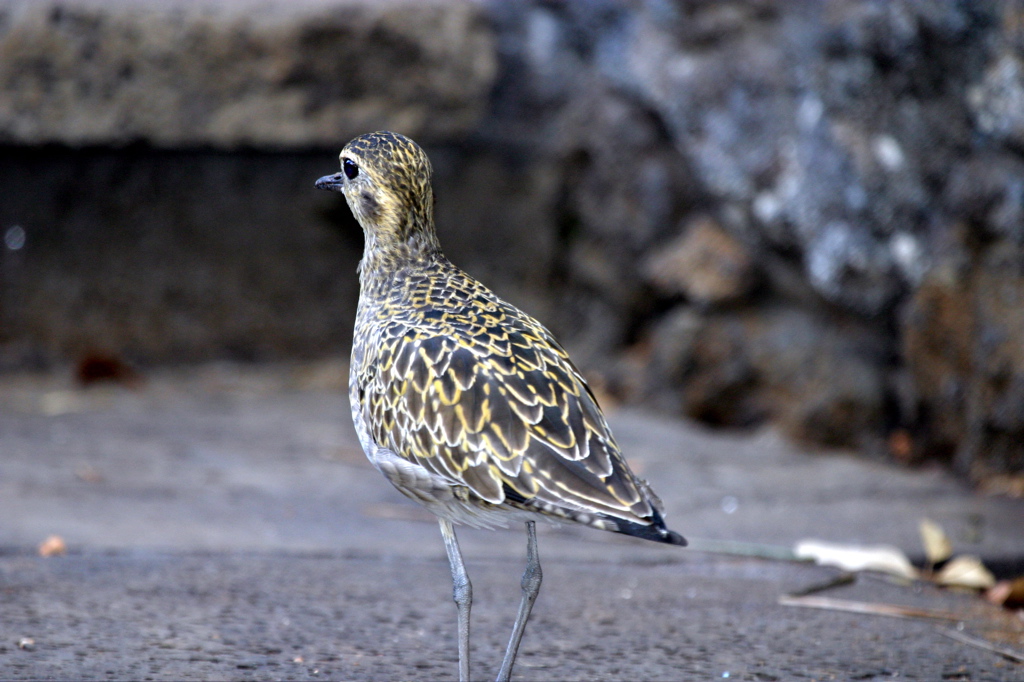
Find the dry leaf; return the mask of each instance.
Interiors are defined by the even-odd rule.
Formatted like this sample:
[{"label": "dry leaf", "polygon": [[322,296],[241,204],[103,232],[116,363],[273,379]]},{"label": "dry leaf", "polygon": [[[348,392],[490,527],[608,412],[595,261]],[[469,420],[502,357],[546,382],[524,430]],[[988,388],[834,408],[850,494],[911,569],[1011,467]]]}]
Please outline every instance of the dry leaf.
[{"label": "dry leaf", "polygon": [[999,606],[1004,606],[1008,608],[1016,608],[1024,605],[1024,575],[1013,580],[1000,581],[986,592],[985,597],[989,602]]},{"label": "dry leaf", "polygon": [[906,463],[911,463],[914,457],[914,442],[908,430],[904,429],[897,429],[890,434],[888,440],[888,446],[890,451],[895,458],[901,462]]},{"label": "dry leaf", "polygon": [[40,545],[38,549],[39,554],[43,557],[60,556],[66,554],[67,549],[64,540],[59,536],[55,535],[51,535],[44,540]]},{"label": "dry leaf", "polygon": [[96,350],[92,350],[80,357],[76,366],[76,378],[79,384],[86,386],[101,382],[119,383],[128,387],[137,388],[143,383],[142,376],[137,369],[115,354]]},{"label": "dry leaf", "polygon": [[1024,576],[1020,576],[1010,581],[1011,588],[1010,593],[1003,604],[1008,607],[1024,607]]},{"label": "dry leaf", "polygon": [[930,565],[934,565],[943,562],[952,555],[952,544],[940,525],[929,519],[925,518],[920,521],[919,529],[927,560]]},{"label": "dry leaf", "polygon": [[950,560],[935,576],[935,580],[939,585],[973,588],[978,589],[987,589],[995,586],[995,579],[993,575],[982,563],[979,557],[968,555],[963,555]]},{"label": "dry leaf", "polygon": [[1003,606],[1010,596],[1012,589],[1010,581],[999,581],[991,588],[986,591],[984,597],[987,601],[997,606]]},{"label": "dry leaf", "polygon": [[794,551],[798,558],[814,560],[819,565],[835,566],[848,571],[857,571],[872,570],[912,579],[917,577],[918,573],[904,553],[897,548],[889,546],[870,546],[866,547],[828,543],[819,541],[805,540],[797,544]]}]

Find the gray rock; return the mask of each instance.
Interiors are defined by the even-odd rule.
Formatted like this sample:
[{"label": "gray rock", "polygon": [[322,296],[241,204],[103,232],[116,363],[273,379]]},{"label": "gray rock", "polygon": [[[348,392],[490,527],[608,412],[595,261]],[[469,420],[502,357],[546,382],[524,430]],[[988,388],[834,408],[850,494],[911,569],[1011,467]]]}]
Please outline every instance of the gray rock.
[{"label": "gray rock", "polygon": [[[5,237],[0,300],[0,365],[59,363],[95,345],[152,362],[225,356],[255,358],[332,353],[346,344],[360,236],[341,204],[314,197],[307,183],[331,169],[338,146],[353,134],[391,126],[427,144],[436,168],[439,230],[451,257],[553,328],[580,364],[612,390],[714,423],[749,424],[772,419],[803,439],[872,448],[898,432],[910,459],[939,458],[974,476],[1022,470],[1018,412],[1024,361],[1017,346],[1018,253],[1024,240],[1020,7],[1011,1],[810,0],[782,3],[681,0],[523,2],[303,0],[285,10],[251,0],[110,3],[0,0],[0,185],[0,233]],[[677,243],[680,226],[707,219],[717,225],[714,239],[697,230]],[[212,150],[255,149],[226,156]],[[65,145],[42,153],[35,144]]]},{"label": "gray rock", "polygon": [[1024,244],[1024,163],[1018,155],[986,150],[961,161],[951,168],[944,198],[947,210],[961,220],[969,223],[985,237],[1004,238],[1018,244]]},{"label": "gray rock", "polygon": [[740,299],[749,294],[755,282],[755,271],[753,261],[741,243],[726,232],[711,219],[695,219],[681,235],[659,249],[653,251],[647,262],[645,270],[652,283],[665,294],[681,294],[700,304],[707,305]]},{"label": "gray rock", "polygon": [[945,268],[934,271],[907,305],[903,318],[904,356],[913,377],[916,391],[912,414],[918,419],[918,432],[923,440],[921,447],[951,459],[961,472],[976,479],[1021,470],[1024,460],[1019,444],[1024,433],[1024,352],[1021,333],[1024,326],[1024,259],[1017,245],[1003,242],[990,250],[983,261],[968,269]]},{"label": "gray rock", "polygon": [[705,316],[691,306],[678,306],[652,325],[649,341],[649,352],[644,364],[644,377],[642,383],[643,398],[665,410],[677,413],[682,412],[683,407],[679,394],[679,388],[690,370],[694,359],[694,346],[702,329],[707,325]]},{"label": "gray rock", "polygon": [[[692,323],[684,328],[685,337],[694,339],[681,348],[689,355],[675,362],[682,367],[683,411],[704,421],[733,426],[748,426],[770,420],[779,424],[789,435],[808,442],[844,447],[877,448],[872,438],[881,431],[887,386],[882,369],[887,343],[883,335],[871,328],[836,325],[834,320],[796,308],[773,307],[744,310],[740,315],[719,313],[705,319],[701,328],[694,333]],[[657,340],[655,358],[665,354],[672,337],[663,333]],[[681,321],[687,318],[668,318]]]},{"label": "gray rock", "polygon": [[485,109],[486,97],[495,77],[494,40],[479,6],[469,2],[379,2],[302,0],[278,7],[252,0],[104,3],[93,0],[47,1],[4,0],[0,5],[0,142],[24,144],[121,145],[137,141],[172,147],[257,145],[270,148],[334,146],[367,129],[394,128],[426,142],[464,136],[474,129]]},{"label": "gray rock", "polygon": [[1018,146],[1024,146],[1024,62],[1016,53],[1007,52],[998,56],[987,70],[982,81],[968,91],[968,100],[978,128],[982,131],[1001,141]]}]

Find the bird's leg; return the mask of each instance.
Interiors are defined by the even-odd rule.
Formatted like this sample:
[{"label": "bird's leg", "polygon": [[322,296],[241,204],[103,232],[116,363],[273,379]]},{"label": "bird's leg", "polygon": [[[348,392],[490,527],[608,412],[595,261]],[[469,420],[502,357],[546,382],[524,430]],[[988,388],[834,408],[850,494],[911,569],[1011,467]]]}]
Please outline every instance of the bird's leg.
[{"label": "bird's leg", "polygon": [[528,619],[539,592],[542,580],[542,571],[539,559],[534,521],[526,521],[526,527],[528,539],[527,548],[527,565],[521,581],[522,597],[511,637],[496,682],[509,682],[512,669],[525,628]]},{"label": "bird's leg", "polygon": [[469,682],[469,640],[470,612],[472,600],[472,587],[464,565],[462,556],[451,520],[440,518],[439,522],[441,531],[445,544],[451,569],[453,584],[453,596],[458,612],[458,641],[459,663],[459,682]]}]

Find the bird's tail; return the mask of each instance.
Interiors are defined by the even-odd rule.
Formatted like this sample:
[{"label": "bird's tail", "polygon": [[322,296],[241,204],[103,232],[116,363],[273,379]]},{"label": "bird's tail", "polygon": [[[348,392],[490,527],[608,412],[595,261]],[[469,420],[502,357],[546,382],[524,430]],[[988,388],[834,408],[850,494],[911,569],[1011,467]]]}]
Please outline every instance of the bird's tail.
[{"label": "bird's tail", "polygon": [[687,546],[687,540],[679,534],[667,528],[661,515],[657,509],[652,509],[651,523],[645,524],[608,517],[603,517],[615,525],[615,531],[620,533],[647,540],[680,546]]}]

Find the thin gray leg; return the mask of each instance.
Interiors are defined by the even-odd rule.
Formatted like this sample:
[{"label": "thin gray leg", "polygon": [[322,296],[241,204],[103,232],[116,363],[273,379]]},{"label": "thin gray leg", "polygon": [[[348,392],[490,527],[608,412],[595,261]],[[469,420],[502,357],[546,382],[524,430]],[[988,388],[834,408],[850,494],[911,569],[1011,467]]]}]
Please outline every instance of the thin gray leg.
[{"label": "thin gray leg", "polygon": [[463,560],[451,520],[440,518],[439,522],[441,531],[445,544],[451,569],[453,584],[453,596],[458,612],[458,640],[459,662],[459,682],[470,682],[469,665],[470,660],[469,649],[470,612],[472,601],[472,587]]},{"label": "thin gray leg", "polygon": [[526,525],[528,539],[527,550],[527,565],[521,581],[522,593],[522,598],[512,634],[496,682],[509,682],[512,670],[525,627],[539,592],[542,580],[542,571],[539,559],[535,529],[535,523],[527,520]]}]

